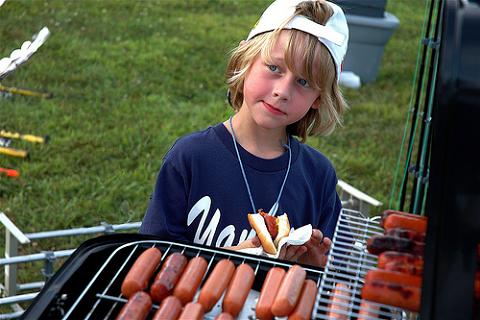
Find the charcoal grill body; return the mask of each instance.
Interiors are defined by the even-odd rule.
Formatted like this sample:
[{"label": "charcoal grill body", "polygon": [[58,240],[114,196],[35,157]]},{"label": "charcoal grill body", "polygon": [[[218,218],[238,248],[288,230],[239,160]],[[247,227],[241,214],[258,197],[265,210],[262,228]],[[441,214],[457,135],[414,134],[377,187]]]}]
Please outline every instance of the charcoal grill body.
[{"label": "charcoal grill body", "polygon": [[[292,264],[280,260],[227,250],[189,243],[165,241],[155,236],[136,234],[114,234],[91,239],[84,242],[64,264],[46,285],[22,316],[23,319],[106,319],[115,318],[127,300],[121,294],[121,284],[133,263],[140,254],[149,247],[155,246],[161,250],[163,261],[171,252],[181,252],[189,259],[200,255],[209,262],[209,273],[220,259],[229,258],[236,265],[247,263],[254,268],[256,275],[253,289],[259,291],[269,269],[273,266],[281,267],[288,269]],[[307,278],[314,280],[319,285],[323,271],[303,266],[307,273]],[[157,310],[158,306],[154,304],[150,316]]]},{"label": "charcoal grill body", "polygon": [[[229,259],[236,265],[247,262],[255,271],[255,280],[246,305],[242,310],[241,318],[254,318],[256,300],[268,271],[273,267],[280,267],[288,270],[293,264],[287,261],[211,247],[188,243],[165,241],[156,237],[137,234],[115,234],[89,240],[82,244],[47,284],[23,315],[23,319],[114,319],[127,300],[121,295],[121,284],[137,257],[146,249],[153,246],[159,248],[162,253],[162,263],[167,256],[173,252],[180,252],[190,259],[199,255],[208,261],[207,273],[202,282],[206,279],[216,263],[222,259]],[[349,319],[356,319],[362,311],[360,291],[363,285],[366,272],[376,266],[377,256],[369,253],[366,248],[367,239],[374,235],[384,233],[376,218],[367,218],[357,211],[343,209],[336,227],[330,252],[330,257],[325,268],[314,268],[302,264],[307,273],[307,277],[315,282],[318,289],[312,319],[330,319],[329,312],[333,306],[340,308],[339,315]],[[409,315],[399,308],[373,303],[378,309],[378,319],[407,319]],[[340,282],[348,288],[344,293],[349,297],[346,301],[334,301],[334,289]],[[150,313],[149,319],[159,306],[154,304]],[[213,320],[215,315],[213,310],[206,317]],[[217,311],[221,311],[221,302],[216,305]]]},{"label": "charcoal grill body", "polygon": [[22,314],[22,319],[61,319],[65,310],[69,308],[84,289],[89,280],[92,279],[112,252],[121,245],[129,242],[147,239],[146,236],[134,234],[115,234],[92,239],[85,241],[69,258],[48,282],[39,294],[32,302],[28,309]]},{"label": "charcoal grill body", "polygon": [[[427,212],[429,223],[426,242],[425,262],[421,318],[438,320],[451,319],[474,319],[474,279],[476,267],[476,246],[480,240],[480,159],[478,149],[480,141],[480,39],[480,8],[479,3],[455,0],[446,0],[444,6],[440,56],[432,123],[433,132]],[[476,314],[480,316],[477,309]]]}]

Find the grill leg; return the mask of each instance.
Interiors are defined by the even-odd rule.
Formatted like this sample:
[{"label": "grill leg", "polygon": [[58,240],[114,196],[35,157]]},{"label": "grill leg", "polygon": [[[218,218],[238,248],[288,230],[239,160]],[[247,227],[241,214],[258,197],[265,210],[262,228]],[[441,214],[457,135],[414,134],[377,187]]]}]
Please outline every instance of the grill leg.
[{"label": "grill leg", "polygon": [[[5,290],[6,296],[12,296],[16,295],[17,291],[17,268],[16,264],[8,264],[4,266],[5,276]],[[7,228],[6,231],[6,240],[5,257],[7,258],[14,257],[18,255],[18,241]]]}]

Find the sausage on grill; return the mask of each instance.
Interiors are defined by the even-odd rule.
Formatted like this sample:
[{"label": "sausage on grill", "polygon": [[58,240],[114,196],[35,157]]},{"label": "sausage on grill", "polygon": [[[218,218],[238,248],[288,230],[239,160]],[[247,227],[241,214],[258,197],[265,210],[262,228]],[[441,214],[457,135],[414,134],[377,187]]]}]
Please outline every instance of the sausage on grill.
[{"label": "sausage on grill", "polygon": [[383,221],[383,226],[386,231],[393,228],[400,228],[409,229],[415,231],[419,233],[426,233],[427,225],[427,219],[423,217],[415,215],[408,215],[393,213],[386,217]]},{"label": "sausage on grill", "polygon": [[182,311],[182,305],[179,299],[174,296],[169,296],[164,299],[163,300],[159,308],[152,318],[152,320],[175,320],[178,318]]},{"label": "sausage on grill", "polygon": [[380,310],[380,307],[366,300],[362,299],[360,305],[359,312],[358,310],[359,316],[358,314],[357,320],[369,320],[372,318],[378,318],[378,314]]},{"label": "sausage on grill", "polygon": [[153,247],[146,250],[140,254],[129,271],[122,284],[121,289],[122,294],[128,298],[132,296],[136,292],[141,291],[147,288],[149,282],[153,275],[161,260],[162,254],[158,248]]},{"label": "sausage on grill", "polygon": [[391,271],[379,269],[372,269],[367,272],[365,278],[365,282],[368,282],[376,280],[380,280],[395,283],[401,284],[405,284],[410,286],[421,287],[422,279],[421,277],[399,272]]},{"label": "sausage on grill", "polygon": [[248,264],[242,263],[235,270],[235,272],[229,286],[226,291],[222,306],[223,311],[228,313],[236,318],[242,309],[245,302],[252,286],[255,278],[255,274],[253,269]]},{"label": "sausage on grill", "polygon": [[379,254],[386,251],[393,251],[404,252],[409,253],[415,255],[423,255],[425,244],[420,242],[410,240],[386,235],[375,235],[367,239],[367,249],[370,253],[375,254]]},{"label": "sausage on grill", "polygon": [[206,281],[201,290],[199,296],[198,301],[203,307],[206,312],[210,311],[215,305],[220,298],[230,282],[230,281],[235,270],[235,266],[233,262],[227,259],[223,259],[218,262]]},{"label": "sausage on grill", "polygon": [[287,316],[293,311],[295,307],[301,292],[304,281],[306,277],[306,271],[302,267],[298,265],[293,265],[288,271],[282,282],[271,309],[273,315],[280,317]]},{"label": "sausage on grill", "polygon": [[394,283],[381,280],[374,280],[372,281],[366,282],[362,288],[361,293],[362,298],[368,300],[375,302],[403,308],[415,312],[420,312],[421,287],[411,286],[403,284]]},{"label": "sausage on grill", "polygon": [[317,286],[313,280],[308,279],[304,281],[304,282],[300,296],[299,300],[292,314],[289,315],[288,319],[297,320],[307,320],[311,318],[312,311],[314,306],[317,292]]},{"label": "sausage on grill", "polygon": [[191,259],[188,263],[180,279],[174,289],[173,293],[182,303],[184,305],[192,300],[206,272],[207,268],[207,262],[203,257],[199,256]]},{"label": "sausage on grill", "polygon": [[258,301],[256,307],[256,315],[258,319],[263,320],[269,320],[273,318],[273,315],[271,311],[271,307],[284,277],[287,272],[283,269],[278,267],[274,267],[269,270],[263,283]]},{"label": "sausage on grill", "polygon": [[229,313],[223,312],[216,316],[215,320],[234,320],[235,318],[231,315]]},{"label": "sausage on grill", "polygon": [[328,308],[329,310],[327,314],[329,319],[348,320],[348,315],[349,307],[348,307],[351,294],[348,285],[340,282],[337,282],[332,292],[332,294],[330,299],[330,303]]},{"label": "sausage on grill", "polygon": [[414,255],[407,253],[392,251],[385,251],[379,255],[377,264],[378,268],[387,270],[400,272],[407,273],[412,275],[421,276],[423,273],[423,267],[424,261],[421,256]]},{"label": "sausage on grill", "polygon": [[419,215],[401,211],[393,210],[385,210],[382,215],[382,217],[380,221],[380,226],[383,228],[385,228],[384,223],[385,225],[385,221],[388,217],[389,216],[393,214],[399,215],[407,217],[414,219],[427,221],[428,219],[427,217]]},{"label": "sausage on grill", "polygon": [[131,296],[128,301],[123,307],[117,316],[116,320],[144,320],[148,315],[152,306],[152,301],[150,297],[147,293],[142,291],[138,291]]},{"label": "sausage on grill", "polygon": [[400,228],[393,228],[386,230],[385,234],[391,236],[412,240],[420,242],[425,242],[425,233],[420,233],[416,231],[408,229]]},{"label": "sausage on grill", "polygon": [[204,312],[203,308],[201,304],[197,303],[189,302],[191,303],[187,303],[183,309],[183,310],[178,319],[181,320],[202,320],[204,316]]},{"label": "sausage on grill", "polygon": [[178,252],[174,252],[168,256],[163,265],[160,271],[157,275],[150,289],[150,293],[153,301],[160,302],[169,295],[170,295],[174,287],[178,281],[187,263],[187,258],[182,254]]}]

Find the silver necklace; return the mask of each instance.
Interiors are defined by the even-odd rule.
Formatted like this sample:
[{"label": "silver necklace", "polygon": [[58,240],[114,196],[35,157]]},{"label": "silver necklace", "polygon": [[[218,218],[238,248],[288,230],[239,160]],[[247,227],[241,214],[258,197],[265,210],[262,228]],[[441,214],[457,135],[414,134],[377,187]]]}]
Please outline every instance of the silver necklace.
[{"label": "silver necklace", "polygon": [[[232,116],[229,117],[229,123],[232,134],[231,134],[236,153],[246,187],[249,197],[253,211],[255,214],[257,211],[253,198],[243,165],[239,152],[238,148],[235,134],[232,123]],[[289,154],[289,158],[287,170],[279,192],[277,199],[272,208],[276,208],[274,210],[270,210],[269,215],[276,215],[276,213],[281,196],[290,170],[291,164],[291,159],[292,155],[290,143],[290,136],[287,136],[287,144],[282,144],[288,150]]]}]

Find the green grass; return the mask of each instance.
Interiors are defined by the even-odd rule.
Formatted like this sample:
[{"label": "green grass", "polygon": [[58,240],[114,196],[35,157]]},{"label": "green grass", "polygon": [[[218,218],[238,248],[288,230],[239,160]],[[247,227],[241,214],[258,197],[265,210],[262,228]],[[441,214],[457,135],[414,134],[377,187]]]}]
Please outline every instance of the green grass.
[{"label": "green grass", "polygon": [[[51,100],[18,96],[0,100],[0,129],[40,135],[50,134],[51,142],[45,146],[14,141],[13,147],[29,149],[30,159],[26,160],[0,155],[0,166],[18,169],[23,176],[18,180],[0,179],[0,208],[25,232],[31,232],[96,225],[103,221],[113,224],[140,220],[143,215],[164,154],[177,137],[224,120],[231,112],[225,101],[224,69],[229,52],[247,33],[269,1],[238,0],[150,1],[32,1],[7,0],[0,10],[0,57],[4,57],[44,26],[51,30],[51,36],[31,59],[3,81],[3,85],[50,92],[55,95]],[[387,10],[399,18],[400,25],[386,47],[377,81],[356,90],[343,90],[351,108],[345,116],[345,126],[335,131],[331,136],[310,138],[308,143],[325,153],[333,162],[340,178],[388,205],[411,93],[413,73],[423,18],[423,2],[414,0],[389,1]],[[49,248],[69,247],[64,241],[48,242]]]}]

